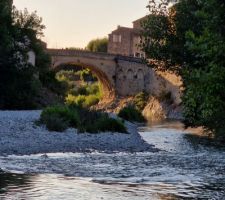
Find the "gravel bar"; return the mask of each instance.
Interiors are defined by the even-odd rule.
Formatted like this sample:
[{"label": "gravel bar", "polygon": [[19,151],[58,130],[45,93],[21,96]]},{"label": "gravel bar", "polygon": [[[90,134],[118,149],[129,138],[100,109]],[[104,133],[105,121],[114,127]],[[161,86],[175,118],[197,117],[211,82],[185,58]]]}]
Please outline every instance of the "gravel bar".
[{"label": "gravel bar", "polygon": [[34,122],[39,119],[41,111],[0,111],[0,155],[31,155],[29,154],[72,152],[72,153],[81,152],[91,152],[96,151],[108,153],[119,152],[132,152],[130,153],[147,151],[154,152],[158,150],[153,146],[144,141],[137,131],[137,126],[126,121],[126,126],[128,130],[129,134],[115,133],[109,133],[111,132],[94,134],[82,133],[77,133],[77,129],[68,129],[64,132],[61,133],[57,132],[50,132],[43,126],[36,126]]}]

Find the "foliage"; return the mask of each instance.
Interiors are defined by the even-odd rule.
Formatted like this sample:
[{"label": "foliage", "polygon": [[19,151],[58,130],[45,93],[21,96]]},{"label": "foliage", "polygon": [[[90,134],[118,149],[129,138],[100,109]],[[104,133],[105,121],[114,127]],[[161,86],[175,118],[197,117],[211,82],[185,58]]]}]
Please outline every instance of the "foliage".
[{"label": "foliage", "polygon": [[55,106],[53,107],[49,107],[44,110],[41,115],[40,120],[40,124],[45,124],[48,130],[51,131],[59,131],[61,132],[65,130],[70,127],[77,128],[79,132],[85,132],[94,133],[110,131],[115,132],[127,133],[126,129],[123,123],[119,120],[115,119],[111,119],[106,113],[102,113],[82,108],[78,106]]},{"label": "foliage", "polygon": [[108,40],[107,38],[102,38],[100,39],[94,39],[89,42],[86,48],[88,50],[94,52],[107,52]]},{"label": "foliage", "polygon": [[[86,91],[89,89],[94,89],[97,91],[95,92],[96,94],[99,90],[99,87],[97,83],[97,78],[93,75],[89,69],[85,69],[83,70],[76,71],[72,70],[64,70],[60,71],[56,74],[56,78],[62,85],[66,86],[66,89],[68,94],[72,94],[76,96],[80,94],[81,95],[82,95],[95,94],[93,93]],[[93,83],[94,84],[87,84],[89,81]]]},{"label": "foliage", "polygon": [[78,86],[78,88],[71,89],[69,92],[69,94],[71,94],[75,96],[82,95],[88,96],[89,95],[95,95],[100,98],[101,98],[102,94],[101,87],[100,83],[96,82],[98,83],[88,84],[86,84]]},{"label": "foliage", "polygon": [[134,99],[134,104],[139,111],[142,112],[145,107],[147,103],[148,97],[149,97],[147,93],[143,92],[142,92],[138,94],[137,94]]},{"label": "foliage", "polygon": [[121,121],[117,119],[113,119],[108,116],[108,114],[95,111],[91,111],[87,109],[79,109],[80,120],[80,124],[78,130],[81,132],[87,132],[94,133],[110,131],[115,132],[127,133],[127,131],[124,125]]},{"label": "foliage", "polygon": [[46,44],[39,39],[44,36],[43,31],[45,27],[42,23],[42,18],[38,16],[36,12],[30,13],[29,13],[27,9],[24,9],[24,11],[19,11],[14,8],[13,12],[14,24],[19,29],[21,30],[22,34],[22,35],[27,36],[25,37],[29,39],[29,47],[35,54],[35,65],[38,72],[38,76],[41,83],[43,87],[45,87],[58,94],[63,94],[65,89],[64,85],[59,82],[55,77],[56,76],[55,72],[50,70],[51,61],[50,56],[45,52]]},{"label": "foliage", "polygon": [[[144,29],[142,46],[150,59],[156,59],[165,63],[163,67],[158,65],[152,66],[158,69],[168,69],[180,74],[182,78],[184,90],[183,93],[183,101],[185,120],[186,126],[202,126],[209,131],[220,138],[225,138],[224,123],[225,125],[225,90],[224,86],[225,76],[225,25],[225,2],[214,0],[180,0],[177,4],[173,5],[167,12],[167,14],[161,14],[156,11],[153,20],[150,14],[149,19],[142,25]],[[162,35],[157,34],[163,29],[165,29]],[[159,21],[163,16],[164,19]],[[153,26],[154,30],[150,31]],[[157,40],[157,45],[154,44]]]},{"label": "foliage", "polygon": [[143,25],[142,41],[141,46],[146,53],[147,57],[158,62],[150,62],[150,66],[158,70],[169,70],[179,74],[182,73],[180,66],[185,64],[190,61],[191,58],[188,51],[186,47],[186,32],[190,30],[194,30],[197,34],[201,29],[202,25],[198,20],[195,13],[199,7],[197,0],[182,0],[168,9],[169,0],[161,0],[157,3],[153,0],[153,5],[149,4],[150,14],[147,20],[143,22],[142,27]]},{"label": "foliage", "polygon": [[[15,22],[18,20],[15,9],[13,9],[12,0],[0,1],[0,11],[1,9],[0,18],[0,59],[0,109],[29,109],[34,107],[34,98],[38,91],[40,85],[35,75],[37,74],[37,68],[33,67],[27,62],[28,58],[27,53],[32,46],[32,42],[30,36],[24,33],[32,32],[34,27],[26,27],[20,26],[20,24]],[[36,36],[36,32],[34,32],[34,36]]]},{"label": "foliage", "polygon": [[77,105],[86,108],[90,107],[94,105],[98,104],[102,97],[102,93],[100,84],[98,83],[92,83],[94,84],[87,85],[83,85],[74,90],[70,90],[70,92],[65,99],[66,106],[67,105]]},{"label": "foliage", "polygon": [[86,69],[79,71],[76,73],[80,75],[80,80],[82,80],[84,82],[89,82],[87,81],[96,82],[98,80],[95,75],[93,75],[91,71],[89,69]]},{"label": "foliage", "polygon": [[44,73],[40,74],[39,78],[42,84],[49,89],[55,93],[59,95],[65,96],[63,95],[65,95],[68,88],[67,82],[63,81],[61,81],[57,80],[56,75],[56,73],[55,72],[50,70],[46,70]]},{"label": "foliage", "polygon": [[[185,94],[183,98],[184,110],[186,121],[185,121],[187,125],[196,126],[203,126],[207,128],[207,130],[214,132],[220,138],[224,138],[225,122],[225,88],[225,68],[221,67],[219,68],[215,65],[210,67],[209,71],[196,69],[191,72],[191,76],[185,79],[186,83],[190,85],[185,89]],[[188,74],[185,76],[188,77]]]},{"label": "foliage", "polygon": [[102,97],[102,91],[100,83],[99,83],[95,77],[91,72],[89,69],[82,69],[84,70],[74,71],[73,70],[67,71],[62,71],[58,72],[56,76],[58,81],[59,81],[65,85],[66,93],[65,97],[65,101],[66,105],[76,105],[81,106],[87,108],[92,106],[98,103]]},{"label": "foliage", "polygon": [[128,121],[137,122],[144,122],[146,121],[141,112],[136,109],[135,106],[129,105],[126,107],[125,107],[119,111],[119,112],[118,116]]},{"label": "foliage", "polygon": [[69,126],[69,122],[67,121],[59,115],[57,114],[52,113],[51,115],[45,116],[45,120],[43,122],[46,126],[46,128],[50,131],[62,132],[66,130]]},{"label": "foliage", "polygon": [[74,96],[70,94],[66,97],[66,105],[70,105],[68,106],[75,105],[80,106],[86,108],[90,107],[94,105],[98,104],[98,103],[100,99],[95,95],[87,95],[89,96],[82,95]]},{"label": "foliage", "polygon": [[79,118],[78,113],[77,111],[73,109],[69,109],[69,107],[63,106],[54,106],[50,107],[45,108],[41,114],[40,121],[40,122],[47,125],[50,121],[51,124],[53,118],[57,118],[60,120],[61,120],[70,126],[77,126],[79,122]]}]

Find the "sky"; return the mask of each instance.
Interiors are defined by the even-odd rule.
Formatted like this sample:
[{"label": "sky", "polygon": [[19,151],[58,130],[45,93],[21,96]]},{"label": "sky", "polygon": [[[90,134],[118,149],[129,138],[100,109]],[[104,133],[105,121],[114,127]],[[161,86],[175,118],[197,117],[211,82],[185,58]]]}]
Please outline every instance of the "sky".
[{"label": "sky", "polygon": [[71,47],[84,48],[91,39],[104,37],[116,29],[118,25],[132,27],[132,21],[142,17],[148,14],[148,10],[146,7],[148,3],[148,0],[14,0],[14,5],[20,10],[27,8],[30,12],[37,11],[38,16],[43,17],[43,24],[47,27],[44,31],[45,35],[43,39],[48,44],[48,48],[62,48]]}]

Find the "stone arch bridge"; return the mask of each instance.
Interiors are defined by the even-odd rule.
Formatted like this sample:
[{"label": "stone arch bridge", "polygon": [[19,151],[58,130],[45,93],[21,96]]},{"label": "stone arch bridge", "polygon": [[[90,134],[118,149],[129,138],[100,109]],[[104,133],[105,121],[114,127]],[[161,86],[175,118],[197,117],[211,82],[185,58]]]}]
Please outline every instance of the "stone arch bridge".
[{"label": "stone arch bridge", "polygon": [[121,56],[104,53],[98,53],[80,50],[49,49],[46,51],[50,54],[52,61],[52,68],[57,71],[59,67],[68,64],[72,64],[75,66],[73,67],[80,66],[90,69],[96,75],[103,85],[104,95],[109,97],[113,97],[116,95],[124,96],[136,94],[140,92],[145,91],[149,88],[150,78],[150,71],[146,64],[141,59],[130,57]]}]

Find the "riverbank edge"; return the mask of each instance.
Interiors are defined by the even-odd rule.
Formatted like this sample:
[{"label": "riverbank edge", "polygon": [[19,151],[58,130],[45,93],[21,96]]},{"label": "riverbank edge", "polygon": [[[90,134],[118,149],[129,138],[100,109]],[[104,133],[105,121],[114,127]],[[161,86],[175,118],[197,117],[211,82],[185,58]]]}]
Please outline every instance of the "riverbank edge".
[{"label": "riverbank edge", "polygon": [[121,152],[135,153],[136,152],[154,152],[158,151],[153,145],[146,143],[137,131],[137,125],[128,122],[124,122],[129,134],[117,133],[109,133],[111,132],[93,134],[85,133],[78,133],[76,129],[68,129],[64,132],[61,133],[57,132],[50,132],[43,126],[38,126],[34,124],[39,118],[42,110],[31,110],[29,111],[0,111],[0,155],[29,155],[34,154],[57,153],[62,153],[66,152],[75,153],[87,153],[96,151],[108,153]]}]

